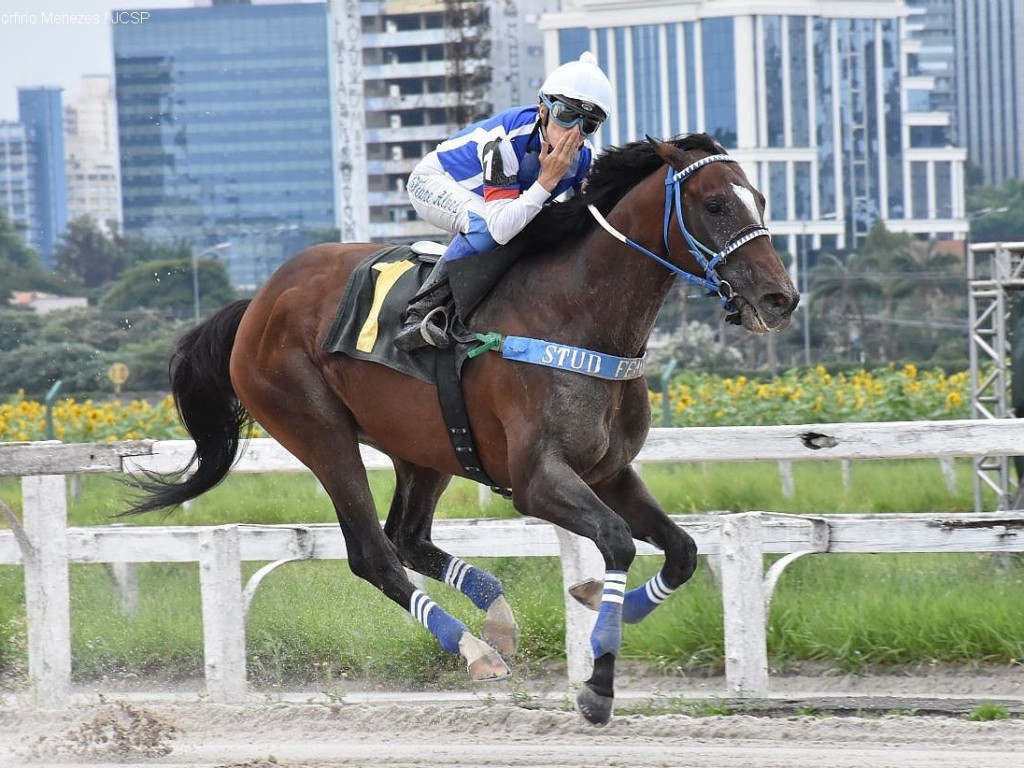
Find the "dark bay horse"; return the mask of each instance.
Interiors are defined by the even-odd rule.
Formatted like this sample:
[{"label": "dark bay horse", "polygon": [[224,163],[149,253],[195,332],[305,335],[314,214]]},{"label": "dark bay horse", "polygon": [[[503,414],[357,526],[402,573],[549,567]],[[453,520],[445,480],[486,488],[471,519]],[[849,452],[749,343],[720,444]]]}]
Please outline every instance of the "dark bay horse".
[{"label": "dark bay horse", "polygon": [[[756,333],[786,328],[799,298],[763,224],[764,197],[752,187],[739,165],[711,138],[701,134],[663,143],[652,139],[608,150],[597,160],[582,198],[547,207],[511,245],[523,254],[468,320],[472,329],[548,340],[585,352],[594,351],[631,361],[632,377],[604,379],[483,354],[465,363],[463,384],[470,421],[484,469],[497,484],[510,489],[516,509],[593,540],[605,560],[604,581],[590,591],[599,616],[592,635],[593,673],[578,692],[577,707],[591,723],[606,723],[612,712],[614,667],[624,622],[638,622],[692,576],[698,555],[692,539],[671,521],[631,466],[648,433],[651,417],[641,359],[660,307],[678,275],[718,294],[731,320]],[[252,418],[312,470],[332,499],[347,546],[350,568],[420,620],[446,650],[464,656],[473,680],[505,677],[517,638],[517,627],[500,583],[492,575],[438,549],[429,537],[436,503],[453,475],[464,474],[450,443],[434,386],[378,364],[322,350],[350,272],[377,244],[326,244],[307,249],[282,266],[251,300],[238,301],[220,310],[180,339],[171,362],[171,384],[182,421],[197,445],[191,473],[182,478],[154,478],[132,513],[177,505],[212,488],[227,475]],[[413,585],[403,565],[462,590],[486,615],[480,639]],[[384,527],[379,523],[358,444],[374,445],[393,459],[398,483]],[[626,573],[635,555],[634,539],[649,542],[664,551],[664,567],[648,583],[626,591]]]}]

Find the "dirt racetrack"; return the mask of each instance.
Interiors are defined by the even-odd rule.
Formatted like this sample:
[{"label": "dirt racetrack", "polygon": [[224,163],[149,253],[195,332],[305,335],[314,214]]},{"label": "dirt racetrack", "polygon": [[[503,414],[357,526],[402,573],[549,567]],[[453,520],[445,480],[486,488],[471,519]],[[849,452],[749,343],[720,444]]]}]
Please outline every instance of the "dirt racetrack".
[{"label": "dirt racetrack", "polygon": [[[510,768],[514,767],[581,768],[588,766],[702,768],[887,768],[1020,768],[1024,763],[1024,726],[1019,698],[1011,707],[1012,719],[987,722],[967,721],[965,700],[864,697],[786,699],[762,708],[763,715],[736,714],[695,717],[678,714],[634,714],[658,711],[651,701],[626,703],[608,726],[595,729],[565,707],[564,700],[480,696],[474,700],[392,697],[375,702],[323,699],[318,702],[272,701],[234,706],[177,698],[150,700],[137,696],[114,699],[95,697],[67,712],[47,712],[19,706],[0,707],[0,766],[11,768],[54,766],[192,766],[196,768],[384,768]],[[946,716],[912,713],[946,710]],[[839,712],[859,712],[859,716],[835,716]]]}]

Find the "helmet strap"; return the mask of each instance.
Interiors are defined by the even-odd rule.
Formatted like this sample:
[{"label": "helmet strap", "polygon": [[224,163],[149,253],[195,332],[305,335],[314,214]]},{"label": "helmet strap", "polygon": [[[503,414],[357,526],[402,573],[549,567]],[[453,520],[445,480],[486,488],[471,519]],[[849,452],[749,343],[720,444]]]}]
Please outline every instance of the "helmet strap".
[{"label": "helmet strap", "polygon": [[[541,148],[543,152],[544,144],[548,143],[547,134],[547,128],[551,118],[550,111],[547,110],[544,117],[539,120],[539,127],[542,144]],[[542,102],[540,106],[545,106]]]}]

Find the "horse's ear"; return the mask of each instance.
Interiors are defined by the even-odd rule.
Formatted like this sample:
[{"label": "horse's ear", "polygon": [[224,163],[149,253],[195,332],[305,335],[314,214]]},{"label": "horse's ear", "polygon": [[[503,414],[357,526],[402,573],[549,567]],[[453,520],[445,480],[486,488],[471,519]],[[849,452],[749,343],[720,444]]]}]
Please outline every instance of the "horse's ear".
[{"label": "horse's ear", "polygon": [[678,149],[671,143],[661,141],[652,137],[649,135],[645,135],[646,140],[650,143],[659,157],[668,164],[677,167],[680,161]]}]

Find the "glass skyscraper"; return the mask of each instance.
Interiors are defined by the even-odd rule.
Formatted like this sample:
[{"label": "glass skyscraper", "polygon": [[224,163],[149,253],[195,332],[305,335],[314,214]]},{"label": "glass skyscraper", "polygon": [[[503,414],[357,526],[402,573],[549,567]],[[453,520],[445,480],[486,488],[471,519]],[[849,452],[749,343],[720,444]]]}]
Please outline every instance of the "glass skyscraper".
[{"label": "glass skyscraper", "polygon": [[770,222],[776,235],[788,239],[787,250],[796,252],[799,238],[811,237],[815,246],[854,247],[880,219],[888,229],[935,237],[965,237],[967,228],[963,207],[963,150],[948,145],[949,114],[930,112],[927,95],[935,80],[908,71],[909,54],[917,48],[907,42],[906,18],[909,12],[905,4],[789,2],[772,14],[767,3],[721,3],[710,0],[645,1],[569,0],[561,13],[545,16],[547,67],[576,58],[583,49],[592,49],[615,86],[618,102],[616,112],[598,134],[599,142],[616,145],[650,135],[662,138],[701,130],[712,134],[734,154],[767,197]]},{"label": "glass skyscraper", "polygon": [[32,185],[27,160],[28,154],[28,144],[25,127],[21,122],[0,121],[0,208],[16,229],[23,233],[31,232],[35,227],[34,212],[30,204]]},{"label": "glass skyscraper", "polygon": [[968,149],[970,161],[980,167],[986,184],[1001,184],[1010,178],[1024,178],[1024,3],[1020,0],[955,0],[956,63],[958,131],[960,140]]},{"label": "glass skyscraper", "polygon": [[334,140],[332,122],[332,56],[327,3],[273,5],[217,5],[202,8],[153,10],[144,24],[113,26],[124,230],[164,242],[187,242],[200,251],[213,248],[226,260],[235,285],[258,285],[295,249],[297,232],[336,226]]},{"label": "glass skyscraper", "polygon": [[67,186],[64,151],[63,113],[61,90],[55,86],[18,89],[19,122],[24,126],[26,142],[26,167],[29,184],[27,201],[29,209],[25,232],[27,245],[38,250],[45,268],[52,268],[54,249],[67,224]]}]

